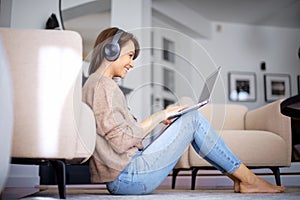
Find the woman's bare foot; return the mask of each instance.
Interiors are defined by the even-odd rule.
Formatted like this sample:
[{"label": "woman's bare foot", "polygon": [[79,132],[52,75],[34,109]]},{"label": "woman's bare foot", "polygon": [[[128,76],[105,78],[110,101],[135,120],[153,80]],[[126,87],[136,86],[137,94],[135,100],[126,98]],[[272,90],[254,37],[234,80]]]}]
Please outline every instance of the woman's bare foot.
[{"label": "woman's bare foot", "polygon": [[240,181],[239,185],[239,189],[241,193],[279,193],[284,192],[285,188],[284,186],[277,186],[257,176],[243,164],[241,164],[239,168],[232,174],[235,177]]},{"label": "woman's bare foot", "polygon": [[256,177],[254,181],[255,182],[249,183],[240,182],[240,192],[243,193],[281,193],[285,191],[285,187],[283,186],[277,186],[272,184],[261,178],[256,176]]}]

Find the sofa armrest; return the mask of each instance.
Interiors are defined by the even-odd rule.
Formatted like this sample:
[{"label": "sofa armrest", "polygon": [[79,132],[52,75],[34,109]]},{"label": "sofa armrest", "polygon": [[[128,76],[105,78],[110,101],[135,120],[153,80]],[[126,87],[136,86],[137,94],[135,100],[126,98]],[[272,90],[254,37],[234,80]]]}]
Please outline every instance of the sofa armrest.
[{"label": "sofa armrest", "polygon": [[291,125],[290,118],[281,114],[280,109],[280,103],[284,100],[278,100],[274,102],[273,102],[261,107],[247,112],[245,118],[245,129],[248,130],[262,130],[271,132],[276,134],[283,138],[287,143],[288,147],[291,147]]}]

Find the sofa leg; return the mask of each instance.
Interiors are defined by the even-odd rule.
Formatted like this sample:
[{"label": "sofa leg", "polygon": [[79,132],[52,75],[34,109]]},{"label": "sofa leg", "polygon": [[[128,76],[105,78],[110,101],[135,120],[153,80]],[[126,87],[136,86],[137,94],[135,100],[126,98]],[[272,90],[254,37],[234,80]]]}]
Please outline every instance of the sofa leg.
[{"label": "sofa leg", "polygon": [[192,175],[191,186],[191,190],[195,190],[196,179],[198,170],[200,169],[197,168],[192,168]]},{"label": "sofa leg", "polygon": [[63,161],[59,160],[52,160],[51,163],[54,169],[56,174],[58,187],[59,195],[60,199],[66,199],[66,170],[65,163]]},{"label": "sofa leg", "polygon": [[176,179],[177,176],[180,170],[181,169],[173,169],[172,178],[172,189],[175,189]]},{"label": "sofa leg", "polygon": [[269,169],[271,169],[275,177],[276,184],[279,186],[281,186],[280,170],[280,168],[278,167],[272,167]]}]

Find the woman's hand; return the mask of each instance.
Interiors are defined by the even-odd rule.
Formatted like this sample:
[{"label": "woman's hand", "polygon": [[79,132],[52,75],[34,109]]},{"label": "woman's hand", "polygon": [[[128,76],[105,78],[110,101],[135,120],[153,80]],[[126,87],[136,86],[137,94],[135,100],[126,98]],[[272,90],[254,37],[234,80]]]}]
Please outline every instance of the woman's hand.
[{"label": "woman's hand", "polygon": [[168,125],[172,123],[176,118],[170,119],[168,119],[169,117],[170,116],[177,113],[178,112],[182,110],[188,106],[176,106],[174,105],[172,106],[167,107],[164,111],[165,113],[166,119],[162,121],[163,124]]},{"label": "woman's hand", "polygon": [[169,120],[168,118],[172,115],[185,108],[187,106],[177,106],[173,105],[175,106],[170,106],[164,110],[162,110],[153,114],[140,123],[143,128],[145,133],[143,137],[144,138],[160,123],[165,123],[163,124],[169,125],[174,119]]}]

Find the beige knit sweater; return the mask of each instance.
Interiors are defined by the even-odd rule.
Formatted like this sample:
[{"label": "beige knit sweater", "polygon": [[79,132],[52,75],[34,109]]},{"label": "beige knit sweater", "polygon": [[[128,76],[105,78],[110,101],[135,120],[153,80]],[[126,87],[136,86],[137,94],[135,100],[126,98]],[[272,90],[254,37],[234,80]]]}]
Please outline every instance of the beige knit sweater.
[{"label": "beige knit sweater", "polygon": [[90,160],[90,165],[91,181],[94,183],[101,183],[113,181],[128,164],[133,156],[142,145],[141,143],[144,132],[142,127],[137,123],[129,112],[126,103],[124,95],[115,81],[110,78],[94,73],[88,79],[83,88],[83,101],[93,110],[97,125],[96,146],[93,155]]}]

